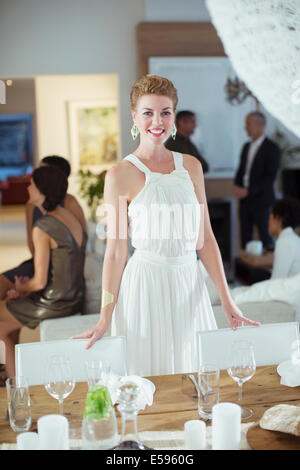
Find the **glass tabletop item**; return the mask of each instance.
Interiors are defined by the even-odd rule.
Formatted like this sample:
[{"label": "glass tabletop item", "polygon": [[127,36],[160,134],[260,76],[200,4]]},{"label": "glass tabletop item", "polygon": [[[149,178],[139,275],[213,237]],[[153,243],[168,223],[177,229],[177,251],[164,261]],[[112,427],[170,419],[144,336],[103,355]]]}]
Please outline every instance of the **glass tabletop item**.
[{"label": "glass tabletop item", "polygon": [[50,395],[59,401],[59,414],[63,415],[63,403],[64,399],[70,395],[74,389],[75,385],[75,381],[74,377],[72,373],[70,361],[67,356],[63,355],[52,355],[49,359],[46,368],[45,373],[44,384],[47,391]]},{"label": "glass tabletop item", "polygon": [[85,367],[87,378],[89,388],[102,384],[107,384],[111,368],[110,364],[107,360],[103,360],[91,360],[85,361]]},{"label": "glass tabletop item", "polygon": [[6,384],[8,403],[8,409],[10,425],[14,432],[25,432],[29,430],[31,425],[31,416],[30,397],[28,385],[26,378],[22,377],[15,377],[6,379]]},{"label": "glass tabletop item", "polygon": [[135,384],[128,382],[121,385],[118,391],[118,402],[119,404],[118,409],[122,416],[122,431],[119,444],[112,448],[114,450],[151,450],[141,442],[138,435],[137,425],[138,403],[138,396],[140,392],[139,387]]},{"label": "glass tabletop item", "polygon": [[198,412],[200,417],[206,419],[212,419],[212,410],[213,406],[219,402],[219,369],[213,365],[203,365],[199,366],[198,373]]},{"label": "glass tabletop item", "polygon": [[118,441],[117,425],[114,407],[113,407],[108,388],[104,385],[90,387],[86,399],[84,411],[84,417],[82,423],[82,445],[84,450],[104,450],[112,448]]},{"label": "glass tabletop item", "polygon": [[248,341],[240,340],[242,341],[234,341],[231,345],[228,360],[228,364],[227,371],[231,378],[238,383],[239,389],[238,399],[238,403],[241,407],[241,416],[242,420],[249,419],[252,415],[252,410],[248,408],[242,407],[242,387],[245,382],[249,380],[254,376],[256,369],[256,364],[254,354],[253,345]]}]

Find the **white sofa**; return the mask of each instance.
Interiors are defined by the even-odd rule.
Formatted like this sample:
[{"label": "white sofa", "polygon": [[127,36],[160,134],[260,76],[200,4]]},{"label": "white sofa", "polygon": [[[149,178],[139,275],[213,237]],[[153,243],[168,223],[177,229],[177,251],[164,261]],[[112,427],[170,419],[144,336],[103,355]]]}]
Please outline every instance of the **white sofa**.
[{"label": "white sofa", "polygon": [[[295,321],[296,317],[296,309],[291,305],[282,301],[248,301],[250,302],[237,303],[237,304],[244,315],[252,320],[261,322],[262,324],[275,323]],[[206,276],[206,283],[218,328],[225,328],[229,326],[223,312],[219,296],[210,278]]]}]

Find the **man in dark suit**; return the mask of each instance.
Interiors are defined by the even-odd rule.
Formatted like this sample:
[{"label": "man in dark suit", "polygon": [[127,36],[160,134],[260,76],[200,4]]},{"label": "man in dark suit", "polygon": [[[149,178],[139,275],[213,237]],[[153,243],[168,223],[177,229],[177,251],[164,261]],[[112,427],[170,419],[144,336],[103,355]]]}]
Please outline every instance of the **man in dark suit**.
[{"label": "man in dark suit", "polygon": [[195,114],[191,111],[179,111],[176,116],[176,123],[177,131],[175,139],[171,137],[166,141],[165,145],[169,150],[185,154],[191,155],[195,157],[199,160],[202,165],[203,172],[206,173],[209,169],[208,163],[206,161],[202,156],[196,147],[192,142],[190,138],[194,131],[196,126],[196,118]]},{"label": "man in dark suit", "polygon": [[259,112],[252,112],[246,116],[245,128],[251,140],[244,145],[241,153],[240,164],[235,177],[234,186],[234,196],[241,202],[239,207],[241,242],[243,250],[247,243],[252,240],[254,224],[257,226],[260,238],[263,243],[265,249],[272,250],[274,246],[274,242],[268,232],[268,222],[270,210],[274,199],[274,183],[279,166],[280,160],[280,150],[276,143],[275,143],[265,136],[265,128],[266,120],[264,115]]}]

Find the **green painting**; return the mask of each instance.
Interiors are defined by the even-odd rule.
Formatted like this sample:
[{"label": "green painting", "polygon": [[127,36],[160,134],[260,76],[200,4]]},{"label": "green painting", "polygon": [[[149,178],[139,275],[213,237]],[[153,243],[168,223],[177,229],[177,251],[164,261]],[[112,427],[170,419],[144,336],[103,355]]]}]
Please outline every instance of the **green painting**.
[{"label": "green painting", "polygon": [[118,160],[119,146],[119,131],[117,106],[100,106],[98,107],[85,107],[81,109],[77,109],[78,131],[78,148],[79,166],[96,166],[112,163]]}]

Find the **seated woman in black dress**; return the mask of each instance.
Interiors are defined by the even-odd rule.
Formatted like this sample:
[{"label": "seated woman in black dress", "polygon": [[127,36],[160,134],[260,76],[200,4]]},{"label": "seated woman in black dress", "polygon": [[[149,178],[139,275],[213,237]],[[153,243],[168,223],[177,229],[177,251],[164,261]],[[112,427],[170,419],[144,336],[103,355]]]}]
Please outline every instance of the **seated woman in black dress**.
[{"label": "seated woman in black dress", "polygon": [[24,325],[33,329],[44,319],[68,316],[81,311],[84,298],[84,279],[83,275],[86,243],[86,235],[78,219],[69,211],[62,206],[67,190],[67,177],[58,169],[51,166],[35,169],[28,191],[30,198],[30,202],[40,209],[42,216],[35,222],[32,232],[34,251],[34,276],[26,282],[16,278],[15,283],[15,289],[20,296],[18,298],[0,302],[0,341],[4,341],[6,348],[6,362],[5,367],[8,378],[14,376],[15,371],[14,362],[14,351],[16,334]]},{"label": "seated woman in black dress", "polygon": [[[5,299],[8,291],[13,288],[15,277],[16,276],[26,279],[31,278],[34,272],[33,259],[32,257],[14,268],[0,274],[0,300]],[[32,227],[34,224],[42,214],[38,208],[32,204],[29,200],[26,204],[26,219],[27,241],[28,247],[33,257]],[[86,220],[82,208],[74,196],[67,193],[62,204],[65,208],[74,214],[81,224],[85,232],[87,232]],[[71,169],[69,162],[64,157],[53,155],[44,157],[40,162],[40,166],[54,166],[60,169],[68,179]]]}]

